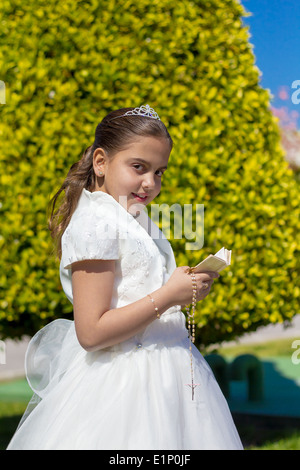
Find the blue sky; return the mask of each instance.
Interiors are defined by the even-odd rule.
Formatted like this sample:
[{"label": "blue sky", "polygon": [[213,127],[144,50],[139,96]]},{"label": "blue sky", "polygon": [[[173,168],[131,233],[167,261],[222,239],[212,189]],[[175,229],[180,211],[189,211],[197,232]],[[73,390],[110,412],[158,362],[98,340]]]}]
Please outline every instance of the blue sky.
[{"label": "blue sky", "polygon": [[[261,87],[269,89],[274,96],[271,105],[277,108],[285,107],[288,108],[288,112],[296,116],[295,111],[299,116],[296,120],[299,129],[300,125],[300,104],[293,104],[291,97],[295,90],[291,88],[293,81],[300,80],[300,0],[240,0],[246,11],[251,12],[252,16],[247,18],[243,18],[244,24],[250,26],[250,43],[254,45],[254,54],[256,58],[256,64],[262,73],[261,82]],[[281,96],[284,96],[283,89],[286,95],[284,100],[279,98],[280,89],[282,91]]]}]

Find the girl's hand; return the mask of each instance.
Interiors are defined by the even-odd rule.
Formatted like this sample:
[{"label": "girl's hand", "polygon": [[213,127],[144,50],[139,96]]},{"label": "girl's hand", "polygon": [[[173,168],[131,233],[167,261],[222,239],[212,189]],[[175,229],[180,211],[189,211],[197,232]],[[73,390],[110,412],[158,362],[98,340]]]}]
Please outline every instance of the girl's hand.
[{"label": "girl's hand", "polygon": [[[172,296],[172,304],[177,305],[185,306],[192,303],[193,284],[191,275],[189,273],[189,266],[182,266],[176,268],[165,285],[169,292],[169,295]],[[197,285],[196,300],[197,302],[204,299],[210,292],[214,279],[219,278],[219,273],[215,272],[206,272],[202,273],[194,273],[195,279]]]}]

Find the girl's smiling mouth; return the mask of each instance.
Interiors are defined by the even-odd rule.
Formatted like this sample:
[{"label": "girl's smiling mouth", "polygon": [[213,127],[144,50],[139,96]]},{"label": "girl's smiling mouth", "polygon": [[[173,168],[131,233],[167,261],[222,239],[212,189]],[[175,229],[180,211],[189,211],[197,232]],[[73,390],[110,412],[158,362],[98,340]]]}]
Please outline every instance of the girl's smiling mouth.
[{"label": "girl's smiling mouth", "polygon": [[148,195],[146,194],[140,194],[132,193],[133,196],[140,202],[144,202],[148,197]]}]

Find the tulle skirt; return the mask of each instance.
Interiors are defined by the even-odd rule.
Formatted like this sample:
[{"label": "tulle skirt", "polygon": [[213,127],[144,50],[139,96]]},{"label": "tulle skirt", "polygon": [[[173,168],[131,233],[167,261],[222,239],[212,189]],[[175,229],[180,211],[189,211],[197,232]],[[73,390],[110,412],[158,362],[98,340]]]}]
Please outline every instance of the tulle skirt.
[{"label": "tulle skirt", "polygon": [[197,449],[240,450],[242,445],[226,401],[209,366],[193,344],[194,398],[192,394],[189,343],[182,313],[171,319],[162,317],[142,334],[116,346],[93,352],[87,352],[78,343],[73,321],[63,319],[52,322],[36,334],[31,341],[27,350],[25,363],[28,382],[34,393],[25,413],[7,449],[12,450],[189,450]]}]

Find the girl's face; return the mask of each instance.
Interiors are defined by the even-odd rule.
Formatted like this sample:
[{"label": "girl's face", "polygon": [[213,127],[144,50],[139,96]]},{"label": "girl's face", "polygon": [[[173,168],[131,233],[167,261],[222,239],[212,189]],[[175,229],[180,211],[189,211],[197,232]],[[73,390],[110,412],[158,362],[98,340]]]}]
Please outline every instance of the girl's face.
[{"label": "girl's face", "polygon": [[[94,168],[97,178],[96,189],[105,192],[113,197],[129,212],[134,216],[137,212],[141,205],[145,206],[151,202],[159,193],[161,188],[161,179],[164,172],[166,170],[170,153],[170,144],[166,138],[149,137],[138,137],[135,142],[130,144],[124,149],[115,153],[113,157],[108,157],[106,153],[103,149],[99,148],[94,152]],[[99,171],[103,171],[104,177],[99,177]]]}]

